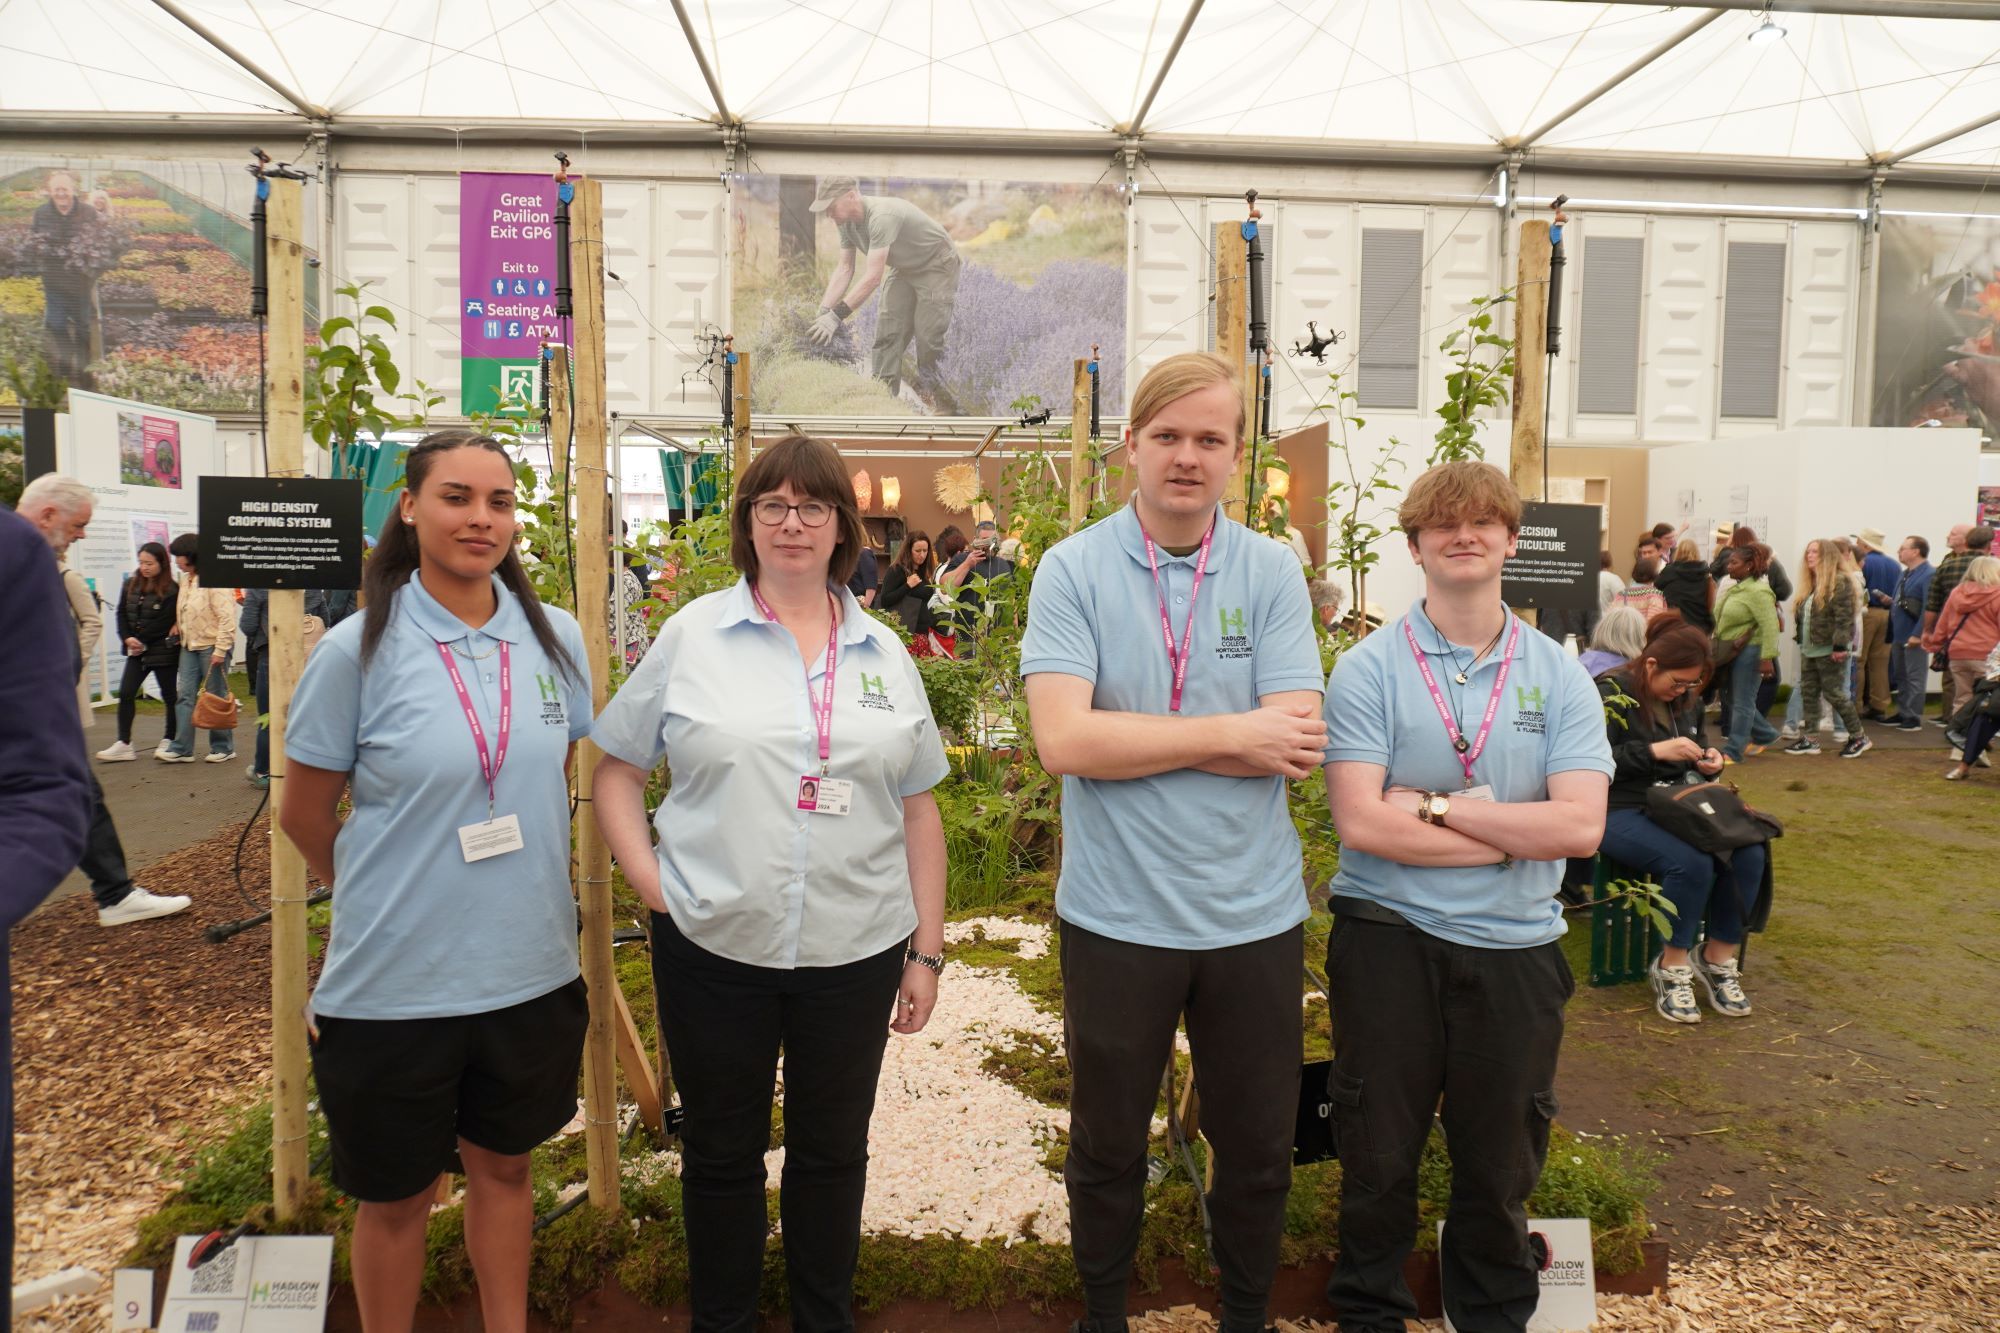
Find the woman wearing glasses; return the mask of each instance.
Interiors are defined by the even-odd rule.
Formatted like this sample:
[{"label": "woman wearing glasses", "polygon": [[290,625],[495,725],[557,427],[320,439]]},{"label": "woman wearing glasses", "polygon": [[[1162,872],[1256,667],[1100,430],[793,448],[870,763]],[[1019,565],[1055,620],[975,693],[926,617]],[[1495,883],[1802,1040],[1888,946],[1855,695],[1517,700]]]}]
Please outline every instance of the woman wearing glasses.
[{"label": "woman wearing glasses", "polygon": [[[1745,928],[1747,905],[1761,890],[1768,851],[1763,843],[1742,848],[1724,857],[1702,851],[1655,824],[1647,813],[1647,794],[1657,784],[1677,785],[1712,777],[1724,767],[1723,753],[1708,745],[1702,726],[1701,695],[1710,674],[1710,637],[1669,612],[1649,621],[1646,645],[1628,664],[1599,678],[1614,765],[1602,852],[1634,874],[1658,884],[1676,909],[1672,934],[1650,972],[1659,1014],[1673,1023],[1700,1022],[1693,986],[1699,978],[1716,1013],[1737,1018],[1752,1011],[1740,983],[1737,956]],[[1706,916],[1708,936],[1698,954],[1693,948]]]},{"label": "woman wearing glasses", "polygon": [[[928,1022],[942,966],[946,844],[932,789],[948,768],[918,672],[893,631],[864,612],[846,588],[865,538],[846,467],[830,443],[794,435],[761,452],[743,476],[732,509],[732,559],[743,579],[675,613],[591,732],[607,756],[598,769],[594,801],[601,830],[633,889],[653,909],[652,959],[663,1033],[684,1106],[682,1179],[694,1330],[733,1330],[753,1327],[767,1235],[765,1167],[774,1084],[783,1051],[785,1131],[780,1213],[794,1329],[849,1329],[871,1114],[888,1031],[914,1035]],[[663,760],[672,780],[648,838],[644,787]]]}]

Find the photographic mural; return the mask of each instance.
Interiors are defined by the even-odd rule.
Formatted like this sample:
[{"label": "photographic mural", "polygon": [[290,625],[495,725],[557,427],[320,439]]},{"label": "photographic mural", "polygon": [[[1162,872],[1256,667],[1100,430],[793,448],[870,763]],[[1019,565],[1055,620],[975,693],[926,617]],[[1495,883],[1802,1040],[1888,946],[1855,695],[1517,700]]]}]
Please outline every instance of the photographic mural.
[{"label": "photographic mural", "polygon": [[752,175],[733,184],[733,325],[739,349],[752,353],[753,411],[855,417],[1012,415],[1016,401],[1030,396],[1068,416],[1075,360],[1100,346],[1102,411],[1111,416],[1124,411],[1126,343],[1126,208],[1119,191],[1109,186],[831,176]]},{"label": "photographic mural", "polygon": [[1873,425],[1914,426],[1934,421],[1946,426],[1972,426],[1993,434],[2000,425],[2000,281],[2000,218],[1888,217],[1883,220]]},{"label": "photographic mural", "polygon": [[[11,360],[27,371],[41,358],[68,386],[187,411],[244,412],[256,409],[259,368],[256,324],[250,319],[251,179],[239,164],[45,165],[0,158],[0,367]],[[317,326],[317,277],[308,269],[306,299],[309,327]],[[12,391],[0,383],[0,403],[12,403]],[[309,182],[306,218],[314,214]]]}]

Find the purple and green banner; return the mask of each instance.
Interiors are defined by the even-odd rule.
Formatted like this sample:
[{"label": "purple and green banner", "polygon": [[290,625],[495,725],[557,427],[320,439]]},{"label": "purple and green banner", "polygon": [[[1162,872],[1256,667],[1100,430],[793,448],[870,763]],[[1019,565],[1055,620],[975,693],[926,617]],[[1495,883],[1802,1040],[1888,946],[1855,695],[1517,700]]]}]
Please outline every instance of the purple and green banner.
[{"label": "purple and green banner", "polygon": [[540,405],[541,343],[559,340],[555,299],[556,279],[554,225],[557,185],[550,177],[523,174],[461,173],[461,410],[465,413],[537,413]]}]

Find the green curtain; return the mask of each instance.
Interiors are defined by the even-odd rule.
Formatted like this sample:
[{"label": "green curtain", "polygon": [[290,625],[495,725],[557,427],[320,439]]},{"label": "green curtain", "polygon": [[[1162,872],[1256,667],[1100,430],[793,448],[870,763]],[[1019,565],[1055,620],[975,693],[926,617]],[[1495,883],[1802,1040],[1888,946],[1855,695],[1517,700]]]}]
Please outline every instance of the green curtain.
[{"label": "green curtain", "polygon": [[404,462],[409,452],[408,446],[392,442],[356,442],[337,446],[332,450],[332,475],[337,478],[358,478],[364,482],[365,492],[363,517],[364,531],[371,536],[377,534],[388,517],[392,503],[404,480]]},{"label": "green curtain", "polygon": [[[688,457],[676,450],[662,449],[657,451],[659,455],[668,507],[677,509],[685,506]],[[716,502],[719,456],[711,454],[703,454],[692,459],[693,489],[693,504],[696,509],[705,510]]]}]

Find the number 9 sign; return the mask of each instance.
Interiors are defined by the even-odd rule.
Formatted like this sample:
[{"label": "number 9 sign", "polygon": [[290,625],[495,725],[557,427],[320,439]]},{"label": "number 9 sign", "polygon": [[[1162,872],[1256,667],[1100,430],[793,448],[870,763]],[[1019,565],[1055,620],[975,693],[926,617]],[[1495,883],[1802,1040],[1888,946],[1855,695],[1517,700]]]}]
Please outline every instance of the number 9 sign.
[{"label": "number 9 sign", "polygon": [[152,1327],[154,1273],[148,1269],[122,1268],[115,1272],[112,1305],[113,1317],[111,1327],[114,1333],[122,1333],[126,1330],[145,1330]]}]

